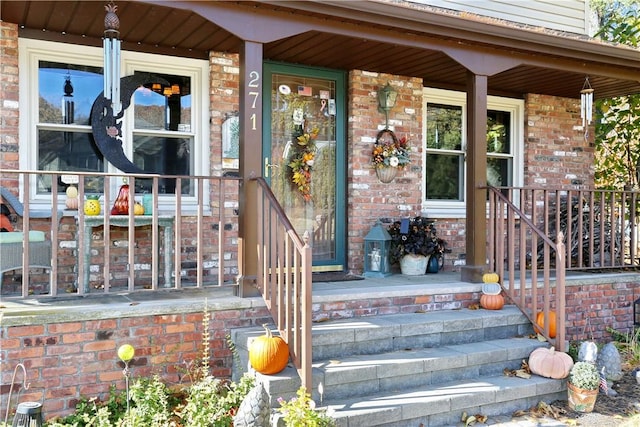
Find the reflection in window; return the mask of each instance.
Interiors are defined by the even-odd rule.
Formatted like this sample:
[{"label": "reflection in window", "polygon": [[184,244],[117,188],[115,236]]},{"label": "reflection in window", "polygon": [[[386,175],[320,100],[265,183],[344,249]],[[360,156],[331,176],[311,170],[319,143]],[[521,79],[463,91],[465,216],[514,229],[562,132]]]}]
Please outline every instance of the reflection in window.
[{"label": "reflection in window", "polygon": [[[150,173],[166,175],[194,175],[194,139],[192,135],[191,81],[190,77],[166,74],[154,74],[158,80],[137,89],[134,96],[133,164]],[[176,179],[164,179],[159,182],[159,194],[173,194],[176,189]],[[137,192],[152,192],[152,180],[136,180]],[[181,194],[193,195],[193,183],[185,178],[182,182]]]},{"label": "reflection in window", "polygon": [[[103,83],[101,68],[39,60],[38,81],[38,107],[37,160],[38,170],[50,170],[100,172],[104,171],[104,160],[93,139],[90,126],[90,113],[94,100],[102,90]],[[37,189],[38,193],[50,193],[52,184],[50,176],[39,176]],[[95,179],[89,185],[87,191],[101,191],[102,179]],[[66,187],[63,183],[58,182],[58,191],[64,191]]]}]

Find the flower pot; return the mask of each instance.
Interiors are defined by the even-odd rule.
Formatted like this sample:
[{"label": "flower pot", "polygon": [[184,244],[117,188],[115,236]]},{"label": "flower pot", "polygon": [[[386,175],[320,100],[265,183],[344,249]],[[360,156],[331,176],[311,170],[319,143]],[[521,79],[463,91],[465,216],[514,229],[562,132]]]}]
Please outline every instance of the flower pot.
[{"label": "flower pot", "polygon": [[585,413],[592,412],[598,395],[598,389],[592,390],[581,389],[568,382],[567,384],[568,400],[568,404],[569,408],[577,412],[583,412]]},{"label": "flower pot", "polygon": [[397,168],[391,167],[378,167],[375,169],[379,180],[383,183],[389,183],[393,181],[397,174]]},{"label": "flower pot", "polygon": [[427,267],[427,262],[428,260],[426,256],[421,255],[407,254],[400,259],[400,266],[402,274],[407,275],[424,275]]}]

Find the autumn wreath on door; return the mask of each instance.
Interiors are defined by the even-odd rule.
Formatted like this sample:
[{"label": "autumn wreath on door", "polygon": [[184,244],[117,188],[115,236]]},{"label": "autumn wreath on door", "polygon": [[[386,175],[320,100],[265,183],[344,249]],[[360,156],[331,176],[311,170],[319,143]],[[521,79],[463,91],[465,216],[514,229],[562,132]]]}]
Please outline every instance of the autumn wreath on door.
[{"label": "autumn wreath on door", "polygon": [[311,175],[315,156],[316,148],[315,141],[320,130],[316,127],[304,132],[301,127],[299,131],[294,133],[293,137],[294,142],[291,146],[288,161],[288,166],[290,170],[290,177],[292,185],[298,190],[306,202],[311,201]]}]

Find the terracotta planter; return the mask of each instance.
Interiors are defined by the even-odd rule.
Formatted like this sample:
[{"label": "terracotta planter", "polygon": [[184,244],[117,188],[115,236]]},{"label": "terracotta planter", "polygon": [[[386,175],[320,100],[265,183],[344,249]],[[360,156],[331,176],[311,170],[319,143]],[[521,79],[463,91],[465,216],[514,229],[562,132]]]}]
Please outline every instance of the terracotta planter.
[{"label": "terracotta planter", "polygon": [[407,275],[424,275],[426,271],[428,258],[426,256],[420,255],[409,254],[404,256],[400,260],[400,266],[402,274]]},{"label": "terracotta planter", "polygon": [[378,179],[383,183],[389,183],[393,181],[397,174],[397,168],[391,167],[379,167],[375,169]]},{"label": "terracotta planter", "polygon": [[591,390],[580,389],[568,382],[567,384],[568,400],[568,404],[569,408],[577,412],[581,412],[588,413],[593,411],[598,394],[599,389]]}]

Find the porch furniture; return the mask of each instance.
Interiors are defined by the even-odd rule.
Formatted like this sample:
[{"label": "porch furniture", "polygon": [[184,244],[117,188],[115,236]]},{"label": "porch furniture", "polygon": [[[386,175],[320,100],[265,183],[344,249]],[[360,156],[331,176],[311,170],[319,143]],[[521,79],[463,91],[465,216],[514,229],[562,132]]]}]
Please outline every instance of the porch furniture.
[{"label": "porch furniture", "polygon": [[[15,231],[13,232],[4,232],[0,233],[0,285],[2,285],[3,273],[9,271],[20,269],[23,267],[23,249],[24,233]],[[45,239],[45,232],[32,230],[28,232],[29,255],[29,260],[28,267],[33,268],[40,268],[51,269],[51,242]]]},{"label": "porch furniture", "polygon": [[[18,216],[24,217],[24,207],[23,203],[19,200],[17,196],[5,187],[0,186],[0,195],[3,201],[7,203]],[[40,209],[38,210],[29,210],[29,219],[40,218],[52,218],[52,209]],[[58,218],[62,218],[63,210],[58,210]]]},{"label": "porch furniture", "polygon": [[[173,269],[173,259],[172,254],[175,216],[162,215],[158,217],[158,229],[163,228],[164,260],[164,271],[165,287],[171,287],[171,273]],[[84,267],[83,282],[77,286],[84,286],[86,292],[88,289],[90,278],[91,249],[90,251],[93,229],[104,225],[104,215],[99,216],[84,216],[84,224],[82,236],[84,236],[84,246],[85,250],[82,258],[78,257],[78,262],[82,262]],[[128,228],[129,224],[129,215],[114,215],[109,217],[109,223],[110,227]],[[153,225],[153,216],[134,216],[134,227],[139,227]],[[78,219],[76,216],[76,221],[78,224]],[[157,251],[157,248],[152,249]]]}]

